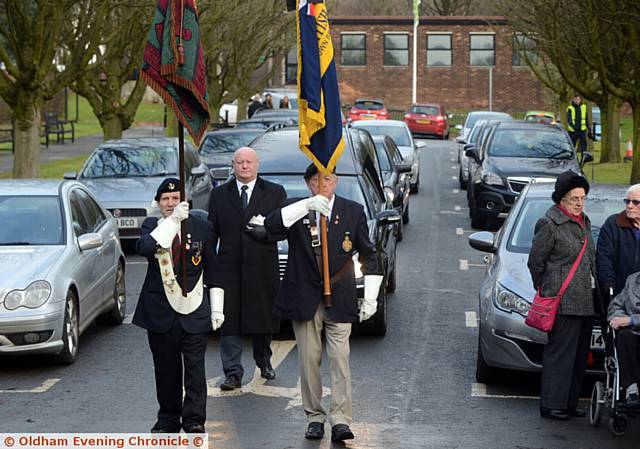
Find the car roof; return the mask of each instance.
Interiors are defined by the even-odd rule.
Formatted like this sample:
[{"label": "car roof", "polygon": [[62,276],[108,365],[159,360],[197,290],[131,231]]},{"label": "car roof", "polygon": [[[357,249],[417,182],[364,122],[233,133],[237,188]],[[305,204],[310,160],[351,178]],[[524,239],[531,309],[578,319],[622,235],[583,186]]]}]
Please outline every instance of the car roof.
[{"label": "car roof", "polygon": [[490,116],[496,116],[501,117],[512,116],[509,114],[504,112],[492,111],[481,110],[477,111],[473,111],[469,112],[468,116],[475,115],[481,115],[489,117]]},{"label": "car roof", "polygon": [[550,111],[534,110],[530,110],[525,113],[525,116],[534,115],[542,115],[555,117],[555,115],[554,113]]},{"label": "car roof", "polygon": [[9,179],[5,180],[0,180],[0,192],[14,196],[33,196],[37,195],[52,196],[57,196],[62,186],[65,186],[73,184],[82,185],[76,182],[62,179]]},{"label": "car roof", "polygon": [[205,137],[212,135],[228,135],[239,134],[254,133],[257,135],[265,131],[264,129],[258,128],[253,128],[247,127],[245,128],[223,128],[208,132]]},{"label": "car roof", "polygon": [[[628,188],[626,185],[604,184],[591,184],[588,197],[592,199],[618,197],[623,198]],[[554,190],[554,182],[541,182],[528,185],[526,197],[529,198],[551,198],[551,195]],[[621,209],[623,207],[621,202]]]},{"label": "car roof", "polygon": [[560,133],[564,131],[563,129],[558,127],[552,126],[542,123],[521,121],[515,120],[506,120],[504,121],[498,121],[495,123],[496,127],[503,129],[529,129],[550,130]]},{"label": "car roof", "polygon": [[132,138],[112,139],[98,145],[98,147],[107,146],[152,146],[156,145],[161,146],[176,146],[178,138],[174,137],[142,137],[138,138]]},{"label": "car roof", "polygon": [[352,122],[352,127],[365,127],[367,125],[382,126],[380,125],[391,126],[406,127],[405,121],[391,120],[358,120]]},{"label": "car roof", "polygon": [[410,106],[413,107],[417,107],[415,106],[421,107],[419,106],[430,107],[436,107],[440,108],[441,106],[440,104],[434,103],[414,103]]}]

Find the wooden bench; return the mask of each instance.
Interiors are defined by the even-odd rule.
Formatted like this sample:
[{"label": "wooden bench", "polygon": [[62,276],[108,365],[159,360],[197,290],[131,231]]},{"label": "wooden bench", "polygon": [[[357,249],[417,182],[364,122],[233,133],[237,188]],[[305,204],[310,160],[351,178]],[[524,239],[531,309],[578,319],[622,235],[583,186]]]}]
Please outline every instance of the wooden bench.
[{"label": "wooden bench", "polygon": [[11,148],[12,154],[14,151],[14,146],[15,144],[13,127],[0,127],[0,143],[11,142]]}]

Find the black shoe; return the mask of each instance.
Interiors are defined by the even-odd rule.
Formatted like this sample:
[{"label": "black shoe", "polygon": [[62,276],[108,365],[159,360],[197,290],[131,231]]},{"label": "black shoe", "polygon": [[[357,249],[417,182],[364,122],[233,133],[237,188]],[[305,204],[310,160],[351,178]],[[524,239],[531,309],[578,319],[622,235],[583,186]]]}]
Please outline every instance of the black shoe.
[{"label": "black shoe", "polygon": [[261,375],[261,377],[266,379],[268,380],[272,380],[276,378],[276,373],[272,366],[269,364],[263,367],[260,367]]},{"label": "black shoe", "polygon": [[342,441],[355,438],[348,425],[344,424],[337,424],[332,427],[332,434],[331,441]]},{"label": "black shoe", "polygon": [[541,417],[549,419],[558,420],[562,420],[564,421],[569,420],[570,416],[568,412],[562,409],[553,409],[541,407],[540,412]]},{"label": "black shoe", "polygon": [[627,396],[625,401],[624,402],[624,408],[627,409],[640,409],[640,402],[639,397],[637,393],[632,393]]},{"label": "black shoe", "polygon": [[232,374],[226,377],[224,381],[220,384],[220,389],[224,391],[228,391],[240,388],[241,387],[241,383],[240,379],[236,376]]},{"label": "black shoe", "polygon": [[319,422],[310,422],[305,433],[305,439],[322,439],[324,435],[324,424]]},{"label": "black shoe", "polygon": [[205,429],[203,425],[199,424],[193,424],[195,425],[188,426],[184,428],[185,432],[188,433],[205,433]]},{"label": "black shoe", "polygon": [[154,426],[150,431],[150,433],[170,433],[170,432],[164,429],[157,427]]},{"label": "black shoe", "polygon": [[586,410],[579,409],[575,407],[568,407],[567,412],[571,417],[582,418],[586,417],[588,415],[587,414]]}]

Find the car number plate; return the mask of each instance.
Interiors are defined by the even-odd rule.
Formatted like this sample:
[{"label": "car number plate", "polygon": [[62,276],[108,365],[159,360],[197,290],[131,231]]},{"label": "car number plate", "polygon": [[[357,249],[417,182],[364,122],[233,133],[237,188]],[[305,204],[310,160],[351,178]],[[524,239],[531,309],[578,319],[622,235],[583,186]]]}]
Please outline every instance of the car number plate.
[{"label": "car number plate", "polygon": [[138,222],[137,218],[117,218],[117,223],[119,228],[134,228],[138,227]]},{"label": "car number plate", "polygon": [[417,120],[417,123],[422,124],[429,124],[432,122],[429,120]]},{"label": "car number plate", "polygon": [[591,349],[604,349],[605,345],[604,338],[601,333],[601,331],[597,329],[593,329],[591,337]]},{"label": "car number plate", "polygon": [[363,114],[362,113],[361,118],[366,119],[375,119],[376,117],[376,115],[374,114]]}]

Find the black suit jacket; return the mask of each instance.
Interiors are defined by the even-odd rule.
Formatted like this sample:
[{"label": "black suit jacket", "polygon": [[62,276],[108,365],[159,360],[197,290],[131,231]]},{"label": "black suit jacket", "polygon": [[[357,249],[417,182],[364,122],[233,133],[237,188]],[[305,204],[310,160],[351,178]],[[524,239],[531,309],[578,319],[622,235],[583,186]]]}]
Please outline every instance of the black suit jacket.
[{"label": "black suit jacket", "polygon": [[[358,251],[363,273],[376,275],[379,271],[374,247],[369,238],[369,231],[363,207],[358,203],[336,196],[328,226],[329,275],[333,276],[341,270],[346,263],[346,273],[332,287],[332,297],[333,307],[326,309],[328,315],[334,322],[354,322],[357,318],[357,295],[353,261],[352,257],[354,252]],[[312,319],[322,299],[322,279],[311,243],[311,238],[306,217],[297,221],[288,230],[284,227],[279,209],[268,216],[264,224],[269,232],[286,232],[289,248],[287,267],[276,301],[275,310],[280,316],[297,321],[308,321]],[[301,198],[286,202],[289,204]]]},{"label": "black suit jacket", "polygon": [[[191,235],[190,240],[190,247],[186,254],[187,272],[187,290],[192,291],[203,271],[204,295],[202,303],[195,311],[187,315],[178,314],[170,305],[164,291],[158,261],[154,256],[159,246],[150,234],[157,226],[158,217],[147,217],[143,223],[140,238],[136,243],[136,252],[148,259],[147,271],[133,319],[133,323],[154,333],[164,333],[168,332],[175,319],[179,320],[184,330],[189,333],[198,333],[211,331],[211,313],[208,292],[208,288],[217,287],[222,287],[219,270],[214,250],[212,226],[206,221],[190,215],[186,221],[187,233]],[[202,258],[198,265],[193,264],[198,258],[191,259],[198,254],[198,247],[202,248],[200,254]],[[177,279],[182,286],[182,270],[179,264]]]},{"label": "black suit jacket", "polygon": [[225,289],[225,321],[221,329],[221,335],[237,335],[245,333],[274,333],[279,331],[279,318],[273,314],[274,301],[280,284],[277,241],[285,238],[284,233],[270,233],[265,241],[257,241],[244,231],[248,222],[252,216],[267,215],[284,204],[286,194],[282,186],[257,177],[246,211],[242,210],[241,202],[235,178],[213,190],[209,202],[209,220],[213,226],[213,245],[218,244],[218,261],[221,267]]}]

